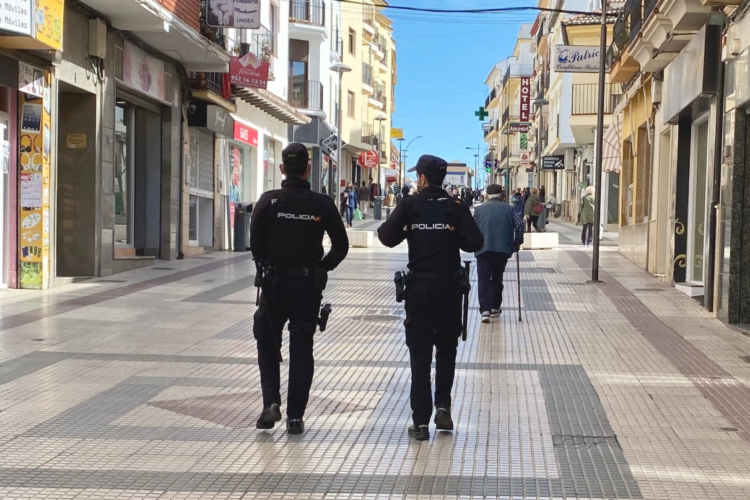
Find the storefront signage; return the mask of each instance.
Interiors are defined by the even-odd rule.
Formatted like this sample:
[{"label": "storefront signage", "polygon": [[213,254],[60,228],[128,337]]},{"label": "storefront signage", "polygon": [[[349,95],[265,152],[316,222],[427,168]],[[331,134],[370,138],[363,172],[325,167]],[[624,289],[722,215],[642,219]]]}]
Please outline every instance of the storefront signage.
[{"label": "storefront signage", "polygon": [[465,173],[448,173],[445,177],[444,182],[443,180],[443,185],[454,186],[463,186],[466,184],[465,177]]},{"label": "storefront signage", "polygon": [[493,124],[489,122],[486,122],[482,124],[482,130],[488,132],[492,130],[493,128]]},{"label": "storefront signage", "polygon": [[229,113],[219,106],[213,105],[206,105],[206,125],[208,129],[220,135],[227,137],[233,137],[234,131],[234,120]]},{"label": "storefront signage", "polygon": [[83,133],[71,133],[66,135],[66,147],[70,149],[85,149],[87,146],[87,134]]},{"label": "storefront signage", "polygon": [[268,79],[270,66],[269,62],[261,60],[251,52],[241,57],[232,57],[230,61],[230,83],[242,87],[260,88],[265,89],[267,88]]},{"label": "storefront signage", "polygon": [[530,123],[521,123],[513,122],[508,124],[508,132],[515,133],[527,133],[530,128]]},{"label": "storefront signage", "polygon": [[600,64],[600,51],[599,47],[593,46],[578,46],[556,45],[554,55],[554,71],[565,73],[598,73]]},{"label": "storefront signage", "polygon": [[519,154],[520,164],[521,167],[528,167],[530,163],[530,154],[528,150],[521,150]]},{"label": "storefront signage", "polygon": [[261,27],[260,16],[260,0],[211,0],[206,2],[206,18],[209,26],[228,28],[231,27],[235,28],[258,29]]},{"label": "storefront signage", "polygon": [[530,118],[530,111],[531,101],[530,97],[531,91],[531,77],[521,77],[520,82],[520,110],[519,117],[521,122],[528,122]]},{"label": "storefront signage", "polygon": [[379,156],[377,152],[373,151],[364,151],[359,154],[358,161],[359,165],[363,167],[368,169],[375,168],[378,164]]},{"label": "storefront signage", "polygon": [[0,2],[0,31],[4,31],[22,35],[31,36],[33,28],[32,7],[31,0],[4,0]]},{"label": "storefront signage", "polygon": [[548,156],[543,156],[542,159],[541,168],[544,170],[563,170],[565,167],[564,155],[550,155]]},{"label": "storefront signage", "polygon": [[258,131],[252,128],[235,121],[234,126],[234,140],[236,140],[250,145],[256,147],[258,146]]},{"label": "storefront signage", "polygon": [[36,10],[34,13],[35,38],[51,49],[56,50],[62,50],[64,19],[64,0],[35,0],[36,6]]},{"label": "storefront signage", "polygon": [[133,44],[125,41],[123,53],[123,83],[129,87],[144,93],[152,97],[161,101],[165,100],[165,91],[164,87],[165,76],[164,63],[159,59],[149,56],[142,50]]}]

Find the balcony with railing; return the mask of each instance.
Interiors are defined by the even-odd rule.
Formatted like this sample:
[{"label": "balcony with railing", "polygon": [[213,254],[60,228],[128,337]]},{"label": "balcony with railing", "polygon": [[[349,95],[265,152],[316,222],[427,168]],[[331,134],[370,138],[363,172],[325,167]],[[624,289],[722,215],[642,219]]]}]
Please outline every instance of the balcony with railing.
[{"label": "balcony with railing", "polygon": [[250,35],[250,40],[239,44],[240,56],[243,56],[250,52],[254,53],[260,60],[270,63],[269,72],[269,79],[273,81],[274,65],[275,41],[271,31],[264,27],[260,28]]},{"label": "balcony with railing", "polygon": [[362,70],[362,83],[367,86],[366,90],[370,91],[371,94],[373,90],[374,92],[373,85],[373,72],[372,68],[369,64],[363,63]]},{"label": "balcony with railing", "polygon": [[363,122],[361,128],[361,142],[373,146],[377,147],[379,143],[379,139],[377,135],[374,131],[372,124],[366,123]]},{"label": "balcony with railing", "polygon": [[509,121],[514,120],[518,120],[520,116],[520,107],[517,103],[512,105],[508,105],[505,109],[502,116],[502,125]]},{"label": "balcony with railing", "polygon": [[[596,82],[591,84],[572,84],[572,115],[594,115],[598,112],[599,86]],[[605,99],[604,114],[612,114],[622,97],[622,93],[620,84],[605,84]]]},{"label": "balcony with railing", "polygon": [[237,110],[232,106],[236,103],[236,99],[233,90],[228,81],[229,75],[225,73],[195,72],[188,73],[188,82],[194,98],[207,102],[221,106],[230,111]]},{"label": "balcony with railing", "polygon": [[366,5],[366,3],[363,7],[363,22],[367,25],[373,29],[375,26],[375,7],[371,5]]},{"label": "balcony with railing", "polygon": [[289,79],[288,103],[297,108],[318,111],[323,111],[324,95],[324,88],[321,82],[297,77],[293,77]]},{"label": "balcony with railing", "polygon": [[507,68],[503,78],[503,88],[511,78],[530,77],[533,73],[533,64],[511,64]]},{"label": "balcony with railing", "polygon": [[613,26],[613,39],[606,55],[606,62],[610,72],[610,78],[612,82],[619,83],[627,82],[641,68],[628,50],[631,41],[635,39],[642,24],[643,8],[643,0],[628,0],[624,8],[619,14]]},{"label": "balcony with railing", "polygon": [[326,5],[324,0],[290,0],[290,7],[289,20],[293,23],[301,23],[316,26],[325,26]]}]

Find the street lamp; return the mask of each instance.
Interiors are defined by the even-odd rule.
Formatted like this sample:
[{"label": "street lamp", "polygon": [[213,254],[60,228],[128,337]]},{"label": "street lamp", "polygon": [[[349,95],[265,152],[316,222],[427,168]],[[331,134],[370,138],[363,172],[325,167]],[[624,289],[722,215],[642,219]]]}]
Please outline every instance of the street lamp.
[{"label": "street lamp", "polygon": [[401,167],[405,167],[406,159],[406,154],[411,144],[418,139],[423,138],[423,136],[417,136],[410,141],[405,148],[401,152],[401,147],[404,139],[399,139],[399,146],[400,150],[399,153],[400,159],[399,157],[400,166],[399,180],[403,185],[403,169]]},{"label": "street lamp", "polygon": [[602,0],[600,35],[600,50],[598,83],[599,87],[597,120],[596,133],[596,164],[595,189],[600,192],[595,193],[595,206],[593,236],[592,272],[591,279],[591,283],[599,283],[600,226],[601,222],[601,203],[603,148],[604,113],[605,97],[605,77],[606,55],[607,29],[607,0]]},{"label": "street lamp", "polygon": [[[342,134],[343,126],[342,121],[343,117],[342,108],[342,79],[344,73],[352,71],[352,68],[338,61],[329,68],[332,72],[338,73],[338,78],[339,82],[338,89],[337,132],[337,138],[336,159],[337,167],[336,186],[330,190],[333,200],[337,200],[340,187],[341,173],[341,166]],[[333,196],[335,190],[336,195],[334,198]]]},{"label": "street lamp", "polygon": [[378,123],[379,144],[377,153],[379,158],[378,163],[378,180],[380,183],[381,171],[381,167],[380,167],[382,160],[381,154],[383,146],[383,121],[385,121],[389,118],[383,113],[379,113],[375,118]]},{"label": "street lamp", "polygon": [[480,156],[481,152],[481,146],[478,145],[476,148],[470,147],[466,147],[467,151],[468,150],[476,151],[475,157],[474,178],[474,188],[477,189],[477,169],[478,157]]},{"label": "street lamp", "polygon": [[536,187],[540,187],[541,183],[541,152],[542,154],[541,145],[541,127],[543,119],[543,106],[548,105],[549,101],[543,96],[543,89],[542,91],[542,95],[538,97],[532,102],[532,106],[538,108],[540,112],[537,123],[536,131],[536,159],[535,172],[537,181],[536,182]]},{"label": "street lamp", "polygon": [[510,137],[516,133],[512,132],[508,126],[502,133],[502,134],[506,136],[506,170],[506,192],[510,193],[511,189],[510,176],[511,165],[510,167],[511,144],[511,140]]}]

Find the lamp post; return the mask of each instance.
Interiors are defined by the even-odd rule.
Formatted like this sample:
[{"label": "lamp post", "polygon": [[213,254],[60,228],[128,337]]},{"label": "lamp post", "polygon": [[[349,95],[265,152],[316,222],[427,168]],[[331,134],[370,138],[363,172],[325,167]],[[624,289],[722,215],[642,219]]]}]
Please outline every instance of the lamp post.
[{"label": "lamp post", "polygon": [[348,66],[339,61],[333,64],[330,68],[330,70],[338,74],[338,98],[337,121],[337,134],[336,160],[337,166],[336,185],[334,189],[331,189],[331,195],[335,202],[338,200],[338,195],[340,188],[341,173],[342,137],[343,126],[342,121],[343,114],[342,111],[342,81],[344,73],[352,71],[352,69]]},{"label": "lamp post", "polygon": [[[600,191],[602,182],[603,142],[605,87],[606,46],[607,38],[607,0],[602,0],[602,4],[600,34],[600,50],[598,83],[599,87],[597,120],[596,131],[596,163],[595,190]],[[601,192],[595,192],[595,204],[593,238],[592,272],[591,279],[591,283],[599,283],[600,226],[601,224]]]},{"label": "lamp post", "polygon": [[542,175],[541,166],[542,165],[541,158],[542,153],[541,142],[541,132],[543,117],[543,106],[549,104],[548,100],[544,98],[544,92],[542,89],[541,95],[532,102],[532,106],[536,107],[539,111],[539,115],[537,119],[536,136],[536,159],[535,172],[537,181],[535,183],[538,189],[541,185],[541,173]]},{"label": "lamp post", "polygon": [[510,164],[511,148],[511,141],[510,137],[516,133],[511,131],[508,126],[502,133],[506,136],[506,158],[505,156],[506,164],[506,192],[510,194],[511,190],[510,174],[511,168]]},{"label": "lamp post", "polygon": [[[417,136],[411,140],[403,150],[403,152],[400,148],[400,166],[401,164],[405,168],[406,158],[406,154],[408,150],[412,143],[418,139],[423,138],[423,136]],[[403,183],[403,178],[402,174],[404,173],[402,167],[400,175],[401,177],[399,182]],[[401,149],[401,144],[404,139],[400,139],[400,147]]]},{"label": "lamp post", "polygon": [[375,119],[378,123],[379,144],[378,145],[378,179],[380,182],[381,172],[381,166],[382,158],[381,154],[383,145],[383,122],[389,118],[385,114],[379,113]]},{"label": "lamp post", "polygon": [[474,178],[474,189],[477,189],[477,168],[478,158],[481,154],[482,149],[480,145],[479,144],[476,148],[470,147],[466,147],[467,151],[468,150],[476,151],[475,157]]}]

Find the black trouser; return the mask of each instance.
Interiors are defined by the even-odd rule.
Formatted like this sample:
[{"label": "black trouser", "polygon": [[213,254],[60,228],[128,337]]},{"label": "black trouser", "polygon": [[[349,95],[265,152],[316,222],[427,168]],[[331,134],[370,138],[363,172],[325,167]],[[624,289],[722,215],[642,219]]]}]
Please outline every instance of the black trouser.
[{"label": "black trouser", "polygon": [[583,224],[581,237],[582,244],[587,245],[591,244],[593,241],[593,223],[587,223]]},{"label": "black trouser", "polygon": [[538,222],[539,216],[537,215],[529,215],[527,219],[527,232],[531,232],[531,228],[533,224],[534,229],[538,229]]},{"label": "black trouser", "polygon": [[267,283],[263,288],[260,306],[254,316],[253,332],[257,342],[258,358],[263,394],[263,402],[265,409],[272,404],[281,404],[279,348],[281,344],[283,327],[288,319],[290,336],[287,414],[288,419],[301,419],[304,415],[314,372],[313,343],[322,296],[322,292],[317,285],[314,277],[280,271],[277,276],[266,277]]},{"label": "black trouser", "polygon": [[427,425],[432,414],[431,371],[433,348],[436,347],[435,408],[451,408],[451,392],[454,380],[457,348],[461,329],[462,294],[457,279],[417,279],[408,280],[405,296],[405,308],[407,318],[405,322],[406,341],[410,354],[412,381],[410,397],[414,425]]},{"label": "black trouser", "polygon": [[503,277],[507,263],[510,257],[508,253],[487,251],[477,256],[478,288],[478,293],[480,308],[480,312],[489,312],[493,309],[499,310],[502,304],[502,296],[504,288],[503,281]]}]

